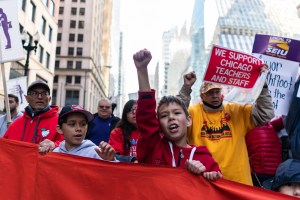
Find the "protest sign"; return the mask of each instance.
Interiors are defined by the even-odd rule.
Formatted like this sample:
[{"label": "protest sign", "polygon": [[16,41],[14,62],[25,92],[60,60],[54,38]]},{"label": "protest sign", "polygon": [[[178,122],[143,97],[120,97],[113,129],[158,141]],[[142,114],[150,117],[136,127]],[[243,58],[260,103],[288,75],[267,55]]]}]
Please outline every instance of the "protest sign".
[{"label": "protest sign", "polygon": [[204,76],[204,81],[213,82],[233,86],[244,88],[252,88],[256,81],[259,76],[263,62],[255,56],[237,51],[217,46],[213,46],[212,49],[210,58],[209,63]]},{"label": "protest sign", "polygon": [[23,111],[28,104],[24,96],[25,93],[26,95],[27,87],[27,78],[25,75],[24,77],[14,78],[16,79],[11,79],[7,81],[7,90],[9,94],[13,94],[17,96],[19,99],[19,111]]},{"label": "protest sign", "polygon": [[253,55],[264,60],[264,63],[268,65],[271,73],[267,77],[267,82],[270,94],[271,95],[276,116],[287,115],[290,103],[294,89],[294,85],[297,78],[298,71],[300,59],[300,41],[295,40],[281,37],[265,35],[256,35],[253,46]]},{"label": "protest sign", "polygon": [[0,48],[1,54],[0,59],[0,63],[4,63],[6,62],[22,60],[25,58],[20,34],[18,16],[18,12],[17,1],[15,0],[0,0],[0,20],[1,24],[0,31]]}]

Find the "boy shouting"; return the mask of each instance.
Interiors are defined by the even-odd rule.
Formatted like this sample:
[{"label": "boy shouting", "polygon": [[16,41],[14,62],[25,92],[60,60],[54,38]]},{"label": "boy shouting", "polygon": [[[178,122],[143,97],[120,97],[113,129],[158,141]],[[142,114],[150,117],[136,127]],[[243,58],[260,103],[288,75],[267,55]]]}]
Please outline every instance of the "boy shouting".
[{"label": "boy shouting", "polygon": [[148,71],[147,67],[152,58],[150,51],[143,49],[132,56],[136,67],[139,86],[139,97],[137,103],[136,119],[138,128],[141,133],[137,147],[137,158],[139,163],[143,163],[176,167],[185,167],[194,174],[203,174],[204,177],[210,180],[215,180],[222,177],[218,164],[214,160],[206,147],[202,146],[197,147],[187,144],[187,127],[191,125],[191,119],[185,105],[181,100],[174,96],[166,96],[162,98],[158,105],[157,114],[156,113],[155,91],[149,87]]}]

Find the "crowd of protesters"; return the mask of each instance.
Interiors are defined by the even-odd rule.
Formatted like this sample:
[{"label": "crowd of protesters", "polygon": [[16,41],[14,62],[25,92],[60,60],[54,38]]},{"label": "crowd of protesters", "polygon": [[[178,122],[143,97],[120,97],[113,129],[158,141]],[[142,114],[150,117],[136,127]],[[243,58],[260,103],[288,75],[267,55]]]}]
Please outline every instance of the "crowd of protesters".
[{"label": "crowd of protesters", "polygon": [[[78,105],[67,105],[60,110],[58,106],[50,105],[51,99],[50,89],[47,83],[40,80],[35,81],[29,85],[25,98],[28,104],[23,113],[18,111],[18,97],[10,94],[9,99],[11,118],[12,123],[6,121],[6,115],[0,116],[0,137],[38,144],[38,152],[43,155],[52,152],[64,153],[116,162],[129,162],[185,168],[192,173],[203,175],[206,179],[214,181],[220,178],[277,191],[291,196],[300,197],[300,99],[298,95],[300,76],[296,82],[292,99],[287,116],[274,117],[274,111],[267,83],[261,88],[261,92],[254,104],[223,103],[222,86],[218,84],[205,82],[200,86],[200,102],[190,106],[192,87],[197,78],[195,72],[189,72],[183,76],[184,83],[177,96],[164,96],[156,105],[155,90],[150,87],[148,72],[148,65],[152,58],[150,50],[143,49],[133,55],[139,85],[138,100],[130,100],[125,104],[121,118],[114,116],[113,112],[115,105],[108,99],[100,99],[98,103],[98,111],[94,115]],[[268,65],[261,65],[261,71],[268,70]]]}]

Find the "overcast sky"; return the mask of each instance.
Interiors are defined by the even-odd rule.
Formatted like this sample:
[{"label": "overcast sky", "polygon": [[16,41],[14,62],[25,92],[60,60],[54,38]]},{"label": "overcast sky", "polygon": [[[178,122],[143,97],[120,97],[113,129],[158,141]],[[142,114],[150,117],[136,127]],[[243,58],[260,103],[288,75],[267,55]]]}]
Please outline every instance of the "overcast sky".
[{"label": "overcast sky", "polygon": [[134,53],[141,49],[146,48],[152,52],[153,58],[149,67],[150,73],[154,73],[154,69],[158,61],[159,57],[161,57],[161,40],[163,32],[168,30],[177,25],[180,29],[186,20],[189,26],[193,10],[194,0],[151,0],[153,1],[145,0],[125,0],[121,2],[121,30],[123,33],[124,46],[123,47],[123,63],[126,68],[126,82],[127,86],[126,88],[127,92],[137,92],[137,80],[136,73],[132,57]]}]

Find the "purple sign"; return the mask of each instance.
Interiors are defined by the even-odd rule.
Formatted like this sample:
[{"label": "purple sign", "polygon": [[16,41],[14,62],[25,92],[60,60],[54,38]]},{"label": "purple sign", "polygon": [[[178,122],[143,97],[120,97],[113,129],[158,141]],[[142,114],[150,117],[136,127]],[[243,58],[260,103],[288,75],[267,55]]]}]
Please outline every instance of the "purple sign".
[{"label": "purple sign", "polygon": [[265,35],[256,34],[255,36],[252,53],[256,53],[275,57],[279,58],[293,61],[298,62],[300,62],[300,41],[282,37],[275,36]]}]

